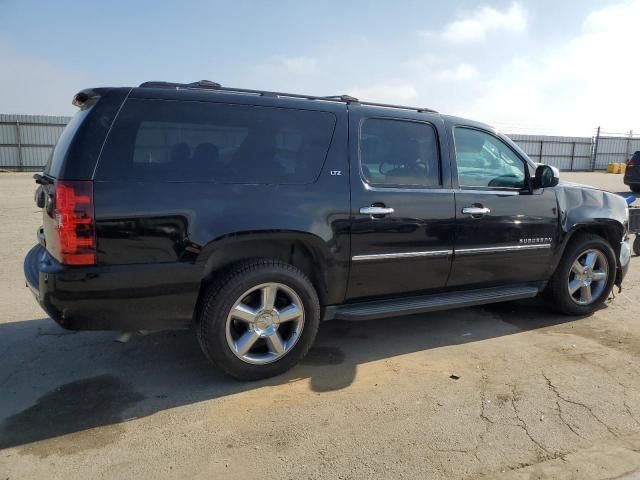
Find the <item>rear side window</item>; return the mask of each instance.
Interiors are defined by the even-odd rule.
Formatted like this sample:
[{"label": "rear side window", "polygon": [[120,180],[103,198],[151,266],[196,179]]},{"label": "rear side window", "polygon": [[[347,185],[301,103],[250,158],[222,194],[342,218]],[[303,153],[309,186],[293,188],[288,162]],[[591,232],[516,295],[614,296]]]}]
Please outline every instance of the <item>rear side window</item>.
[{"label": "rear side window", "polygon": [[316,180],[324,163],[334,130],[336,119],[332,113],[281,108],[211,103],[131,99],[124,106],[108,139],[99,162],[96,178],[102,180],[207,181],[225,183],[276,184],[309,184]]},{"label": "rear side window", "polygon": [[63,164],[71,143],[83,122],[90,112],[91,108],[87,108],[81,110],[76,113],[65,127],[57,142],[55,147],[52,152],[43,171],[43,173],[55,178],[59,177]]},{"label": "rear side window", "polygon": [[372,118],[365,120],[361,127],[360,136],[360,151],[361,171],[364,178],[370,185],[393,186],[435,187],[440,185],[439,157],[436,132],[432,125],[424,123],[389,119]]}]

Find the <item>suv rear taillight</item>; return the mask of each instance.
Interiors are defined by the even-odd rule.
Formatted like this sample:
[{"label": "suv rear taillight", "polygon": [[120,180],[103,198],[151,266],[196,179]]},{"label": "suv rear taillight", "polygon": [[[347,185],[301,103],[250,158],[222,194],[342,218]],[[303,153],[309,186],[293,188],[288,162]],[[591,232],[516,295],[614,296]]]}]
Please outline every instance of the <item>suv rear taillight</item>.
[{"label": "suv rear taillight", "polygon": [[635,158],[631,158],[631,159],[627,161],[627,166],[630,167],[634,167],[638,165],[639,163]]},{"label": "suv rear taillight", "polygon": [[89,181],[55,181],[55,196],[53,214],[54,224],[58,234],[59,254],[61,263],[71,265],[92,265],[96,263],[96,246],[93,195],[93,183]]}]

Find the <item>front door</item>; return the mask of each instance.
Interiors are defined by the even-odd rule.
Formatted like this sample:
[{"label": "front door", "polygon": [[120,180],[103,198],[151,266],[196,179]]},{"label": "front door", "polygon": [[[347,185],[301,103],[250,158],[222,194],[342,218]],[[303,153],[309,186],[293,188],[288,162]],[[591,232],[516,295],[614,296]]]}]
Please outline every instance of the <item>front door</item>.
[{"label": "front door", "polygon": [[529,185],[530,167],[520,155],[504,141],[488,131],[470,127],[456,126],[453,131],[457,175],[453,179],[458,185],[455,196],[457,222],[454,260],[448,287],[504,285],[519,282],[534,282],[546,279],[557,239],[558,219],[556,196],[552,189],[530,190]]},{"label": "front door", "polygon": [[445,162],[443,167],[440,138],[444,138],[443,122],[436,116],[418,113],[407,113],[408,118],[395,118],[387,109],[373,109],[369,107],[350,106],[350,171],[352,215],[351,242],[352,257],[347,295],[348,299],[420,292],[444,287],[450,272],[455,224],[455,205],[449,170]]}]

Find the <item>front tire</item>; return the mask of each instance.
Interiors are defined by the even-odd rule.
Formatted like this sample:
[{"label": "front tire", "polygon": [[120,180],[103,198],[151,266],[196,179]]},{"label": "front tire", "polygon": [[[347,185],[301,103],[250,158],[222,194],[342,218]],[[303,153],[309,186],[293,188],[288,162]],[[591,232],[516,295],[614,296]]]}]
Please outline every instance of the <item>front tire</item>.
[{"label": "front tire", "polygon": [[557,310],[568,315],[586,315],[594,312],[604,304],[614,284],[616,272],[616,260],[614,252],[609,243],[599,236],[590,234],[581,235],[572,240],[565,250],[563,257],[547,287],[547,293],[552,306]]},{"label": "front tire", "polygon": [[198,339],[204,353],[214,366],[233,377],[242,380],[256,380],[270,377],[284,373],[300,361],[308,351],[314,341],[320,321],[320,307],[316,291],[307,277],[298,269],[291,265],[275,260],[257,260],[237,265],[229,270],[210,286],[204,295],[198,320]]}]

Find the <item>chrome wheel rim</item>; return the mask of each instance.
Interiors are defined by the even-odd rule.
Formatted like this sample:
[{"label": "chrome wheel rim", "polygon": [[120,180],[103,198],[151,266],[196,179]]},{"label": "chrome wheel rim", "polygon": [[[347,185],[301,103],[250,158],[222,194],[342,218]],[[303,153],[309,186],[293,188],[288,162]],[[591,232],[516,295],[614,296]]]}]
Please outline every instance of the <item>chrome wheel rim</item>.
[{"label": "chrome wheel rim", "polygon": [[568,283],[568,291],[571,298],[574,302],[580,305],[589,305],[598,300],[602,294],[606,287],[609,273],[609,266],[608,261],[603,252],[595,249],[589,249],[577,256],[573,263],[569,274]]},{"label": "chrome wheel rim", "polygon": [[226,337],[228,345],[235,356],[246,363],[260,365],[274,362],[282,358],[295,346],[301,335],[304,325],[304,308],[301,300],[294,290],[284,284],[271,282],[258,285],[248,290],[239,297],[231,309],[226,321]]}]

